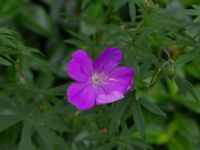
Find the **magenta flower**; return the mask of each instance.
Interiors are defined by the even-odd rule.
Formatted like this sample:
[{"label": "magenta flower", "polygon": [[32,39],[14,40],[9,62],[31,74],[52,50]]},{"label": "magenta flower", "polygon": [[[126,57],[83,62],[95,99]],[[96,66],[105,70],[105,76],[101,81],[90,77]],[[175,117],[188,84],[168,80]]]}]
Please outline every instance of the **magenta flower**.
[{"label": "magenta flower", "polygon": [[114,102],[124,98],[124,94],[129,90],[132,84],[133,78],[133,68],[117,66],[122,58],[122,55],[119,48],[105,48],[102,54],[94,61],[92,61],[84,50],[78,50],[72,54],[72,59],[68,64],[66,70],[69,76],[75,80],[75,82],[71,84],[67,90],[66,94],[68,99],[68,102],[76,106],[80,110],[84,110],[92,108],[95,105],[105,104]]}]

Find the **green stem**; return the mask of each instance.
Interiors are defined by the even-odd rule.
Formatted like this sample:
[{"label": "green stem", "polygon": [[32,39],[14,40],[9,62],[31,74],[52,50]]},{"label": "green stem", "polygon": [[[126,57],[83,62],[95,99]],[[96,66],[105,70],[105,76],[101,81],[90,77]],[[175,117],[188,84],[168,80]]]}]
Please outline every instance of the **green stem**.
[{"label": "green stem", "polygon": [[159,78],[159,74],[161,70],[159,67],[155,72],[150,82],[149,87],[150,89],[153,88],[153,87],[156,83]]}]

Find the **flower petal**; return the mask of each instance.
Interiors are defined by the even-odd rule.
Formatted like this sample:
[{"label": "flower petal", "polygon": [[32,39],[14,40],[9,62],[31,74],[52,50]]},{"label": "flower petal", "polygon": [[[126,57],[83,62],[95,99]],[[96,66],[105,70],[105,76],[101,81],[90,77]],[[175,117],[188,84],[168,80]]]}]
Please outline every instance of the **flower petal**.
[{"label": "flower petal", "polygon": [[117,91],[114,91],[108,94],[105,93],[105,92],[98,95],[98,97],[96,99],[96,104],[106,104],[114,102],[123,98],[124,98],[124,96],[121,92]]},{"label": "flower petal", "polygon": [[93,64],[92,60],[88,57],[87,53],[83,50],[78,50],[72,54],[72,58],[70,62],[68,64],[66,68],[66,70],[69,76],[75,80],[80,81],[87,81],[91,75],[93,70]]},{"label": "flower petal", "polygon": [[127,91],[131,88],[133,80],[134,80],[134,72],[133,68],[129,67],[118,67],[114,69],[109,75],[108,85],[106,86],[112,86],[117,85],[115,86],[120,85],[117,87],[116,88],[123,93]]},{"label": "flower petal", "polygon": [[107,73],[114,69],[119,63],[122,58],[122,55],[120,50],[119,49],[119,48],[114,47],[112,48],[105,48],[102,54],[98,57],[94,63],[94,67],[97,72],[103,72]]},{"label": "flower petal", "polygon": [[85,82],[75,82],[74,84],[73,82],[67,90],[67,91],[66,95],[67,93],[68,102],[76,106],[76,108],[80,110],[84,110],[92,108],[95,104],[95,97],[96,95],[95,90],[89,83]]},{"label": "flower petal", "polygon": [[98,104],[102,104],[109,103],[122,99],[124,96],[125,92],[127,92],[130,88],[132,84],[133,78],[133,69],[129,67],[116,67],[112,72],[108,74],[109,77],[105,84],[101,87],[103,91],[103,92],[99,90],[99,91],[96,97],[96,103]]}]

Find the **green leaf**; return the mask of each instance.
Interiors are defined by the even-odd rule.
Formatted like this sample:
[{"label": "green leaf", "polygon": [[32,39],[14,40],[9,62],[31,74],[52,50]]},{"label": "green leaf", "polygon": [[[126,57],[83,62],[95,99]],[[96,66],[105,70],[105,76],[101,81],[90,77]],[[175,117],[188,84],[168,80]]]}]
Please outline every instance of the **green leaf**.
[{"label": "green leaf", "polygon": [[66,90],[66,89],[69,85],[69,83],[67,83],[62,85],[61,85],[51,88],[46,91],[46,93],[51,95],[52,94],[55,96],[59,96],[63,95],[63,94]]},{"label": "green leaf", "polygon": [[45,121],[46,124],[49,128],[63,132],[65,131],[69,131],[70,130],[66,123],[65,124],[64,120],[58,119],[53,119],[51,120],[49,119]]},{"label": "green leaf", "polygon": [[200,103],[196,101],[192,101],[188,99],[182,98],[183,99],[180,98],[179,102],[189,109],[199,114],[200,114]]},{"label": "green leaf", "polygon": [[141,140],[135,139],[133,139],[132,142],[135,147],[135,149],[148,150],[152,150],[151,146],[149,145],[148,145]]},{"label": "green leaf", "polygon": [[199,51],[195,50],[197,51],[194,50],[190,52],[182,55],[178,57],[176,61],[174,62],[177,64],[185,64],[192,60],[197,54],[198,56]]},{"label": "green leaf", "polygon": [[193,20],[195,24],[196,23],[199,23],[200,21],[200,6],[196,5],[192,5],[193,7],[193,9],[186,9],[182,11],[183,13],[188,15],[195,16],[197,17]]},{"label": "green leaf", "polygon": [[193,9],[187,9],[183,10],[183,13],[189,15],[193,16],[197,16],[195,20],[193,21],[196,23],[198,23],[200,20],[198,19],[200,16],[200,6],[196,5],[193,5]]},{"label": "green leaf", "polygon": [[[112,119],[109,126],[109,134],[112,135],[118,128],[120,124],[121,118],[126,109],[127,106],[129,101],[122,101],[118,103],[117,103],[113,109],[111,110],[110,114],[112,117]],[[119,113],[116,113],[117,112]]]},{"label": "green leaf", "polygon": [[[6,110],[10,110],[7,112],[12,113],[10,112],[15,113],[20,113],[18,108],[14,106],[11,102],[11,100],[7,97],[0,97],[0,108]],[[5,114],[4,112],[3,114]]]},{"label": "green leaf", "polygon": [[33,125],[33,121],[28,121],[24,122],[24,125],[22,129],[21,138],[19,146],[19,150],[31,150],[33,149],[32,140],[31,142],[32,129]]},{"label": "green leaf", "polygon": [[48,149],[52,149],[53,146],[58,146],[64,148],[66,148],[66,144],[64,140],[62,139],[64,138],[62,138],[57,135],[56,134],[55,132],[41,125],[37,125],[36,128],[37,131],[43,141]]},{"label": "green leaf", "polygon": [[24,26],[33,31],[34,31],[39,34],[46,36],[51,36],[52,34],[52,28],[49,16],[48,15],[43,8],[38,5],[32,4],[28,4],[30,5],[25,5],[22,9],[20,15],[19,20]]},{"label": "green leaf", "polygon": [[0,121],[1,119],[0,124],[0,132],[4,130],[17,123],[23,119],[19,116],[15,115],[0,115]]},{"label": "green leaf", "polygon": [[83,0],[81,5],[81,9],[84,9],[90,2],[90,0]]},{"label": "green leaf", "polygon": [[76,45],[77,46],[82,46],[86,45],[89,46],[93,44],[91,39],[87,36],[79,34],[70,30],[68,30],[66,31],[70,33],[68,34],[71,34],[74,38],[66,40],[65,41],[65,42]]},{"label": "green leaf", "polygon": [[114,7],[113,5],[114,9],[114,13],[115,12],[121,8],[121,7],[127,3],[127,0],[116,0],[114,3]]},{"label": "green leaf", "polygon": [[128,0],[129,8],[129,13],[131,17],[131,21],[134,22],[135,22],[136,18],[136,13],[135,0]]},{"label": "green leaf", "polygon": [[135,122],[137,128],[140,134],[144,137],[145,137],[145,124],[144,117],[140,104],[140,102],[136,100],[133,100],[133,118]]},{"label": "green leaf", "polygon": [[177,74],[174,78],[175,81],[181,93],[181,94],[186,95],[186,91],[190,93],[195,99],[195,100],[199,101],[198,95],[196,90],[191,83],[182,77],[178,75]]},{"label": "green leaf", "polygon": [[0,20],[1,22],[6,21],[10,19],[16,15],[17,15],[19,9],[22,4],[23,1],[21,0],[15,1],[11,0],[3,1],[1,0],[0,3]]},{"label": "green leaf", "polygon": [[1,27],[0,30],[0,36],[5,35],[10,35],[17,34],[17,33],[11,30],[6,27]]},{"label": "green leaf", "polygon": [[182,55],[179,57],[178,58],[176,61],[176,64],[185,64],[192,60],[194,56],[192,53],[192,55],[190,54],[186,54]]},{"label": "green leaf", "polygon": [[0,63],[1,65],[10,66],[12,65],[12,63],[6,59],[2,57],[0,57]]},{"label": "green leaf", "polygon": [[141,104],[147,109],[153,113],[158,115],[165,116],[167,115],[154,103],[143,97],[140,99]]},{"label": "green leaf", "polygon": [[117,145],[115,141],[109,143],[103,144],[98,148],[95,150],[104,150],[109,149],[110,150],[114,148],[112,147],[115,147]]},{"label": "green leaf", "polygon": [[172,150],[194,150],[196,149],[194,145],[193,145],[184,137],[175,135],[170,141],[168,145],[169,149]]},{"label": "green leaf", "polygon": [[179,123],[179,131],[182,137],[183,136],[186,140],[187,138],[188,142],[195,144],[198,144],[199,143],[200,135],[200,131],[198,123],[194,119],[187,115],[179,114],[177,114],[176,117],[176,119]]}]

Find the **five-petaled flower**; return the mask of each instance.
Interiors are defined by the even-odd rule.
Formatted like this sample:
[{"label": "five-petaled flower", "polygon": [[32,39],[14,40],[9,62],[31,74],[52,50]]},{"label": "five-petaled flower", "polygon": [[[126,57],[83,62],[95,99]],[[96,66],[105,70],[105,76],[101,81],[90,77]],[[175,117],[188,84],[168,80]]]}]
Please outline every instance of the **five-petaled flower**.
[{"label": "five-petaled flower", "polygon": [[80,110],[84,110],[92,108],[95,105],[105,104],[114,102],[123,98],[125,93],[130,89],[133,81],[133,68],[127,67],[117,66],[122,58],[122,54],[119,48],[114,47],[112,48],[106,48],[100,56],[96,60],[92,61],[84,50],[78,50],[72,54],[72,58],[68,64],[66,70],[69,76],[76,81],[70,85],[66,92],[68,102],[76,106]]}]

